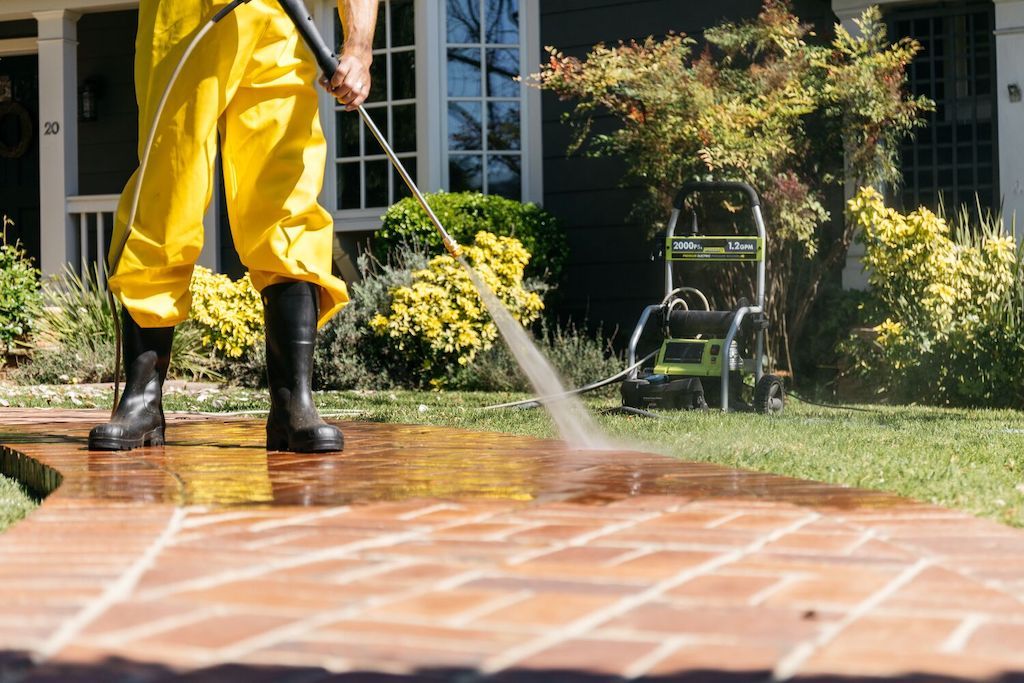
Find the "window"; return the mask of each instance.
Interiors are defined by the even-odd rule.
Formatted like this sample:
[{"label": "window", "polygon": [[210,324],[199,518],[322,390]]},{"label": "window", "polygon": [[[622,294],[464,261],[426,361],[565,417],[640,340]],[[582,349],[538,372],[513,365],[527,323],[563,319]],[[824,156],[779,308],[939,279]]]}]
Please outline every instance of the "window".
[{"label": "window", "polygon": [[976,196],[983,207],[999,207],[998,168],[996,134],[994,7],[991,3],[964,3],[894,12],[889,19],[895,37],[910,36],[919,40],[925,48],[909,67],[910,86],[913,93],[935,99],[937,110],[929,115],[927,126],[918,130],[902,149],[902,167],[905,185],[902,190],[903,205],[908,209],[923,205],[935,208],[941,201],[950,210],[960,205],[975,206]]},{"label": "window", "polygon": [[446,25],[446,138],[448,187],[452,191],[475,190],[520,200],[523,196],[523,87],[516,79],[523,71],[519,0],[447,0]]},{"label": "window", "polygon": [[[411,175],[416,178],[417,130],[415,12],[415,0],[381,0],[373,49],[374,60],[371,69],[372,91],[364,108],[391,144]],[[386,207],[410,193],[357,113],[345,112],[342,106],[335,105],[335,128],[337,207],[343,211]],[[343,41],[342,27],[334,11],[336,43],[340,45]]]}]

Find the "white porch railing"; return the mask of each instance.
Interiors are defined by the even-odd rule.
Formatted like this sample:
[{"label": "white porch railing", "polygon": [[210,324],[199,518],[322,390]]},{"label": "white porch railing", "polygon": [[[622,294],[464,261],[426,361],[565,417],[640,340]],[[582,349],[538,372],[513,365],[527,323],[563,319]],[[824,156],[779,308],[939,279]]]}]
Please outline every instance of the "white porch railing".
[{"label": "white porch railing", "polygon": [[[114,218],[120,195],[91,195],[68,197],[67,202],[68,213],[76,221],[78,228],[77,239],[78,271],[83,276],[96,264],[105,263],[111,232],[113,228]],[[103,277],[103,269],[99,269],[100,277]]]}]

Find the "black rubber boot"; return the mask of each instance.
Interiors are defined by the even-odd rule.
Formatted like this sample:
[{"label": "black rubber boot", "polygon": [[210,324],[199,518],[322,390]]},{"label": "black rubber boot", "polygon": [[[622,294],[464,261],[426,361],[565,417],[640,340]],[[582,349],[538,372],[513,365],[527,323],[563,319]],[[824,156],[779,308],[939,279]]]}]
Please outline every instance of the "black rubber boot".
[{"label": "black rubber boot", "polygon": [[174,327],[146,329],[139,327],[125,310],[122,315],[122,344],[125,372],[124,390],[111,422],[92,428],[89,438],[89,450],[126,451],[145,446],[160,446],[164,444],[165,420],[162,405],[162,387],[169,367]]},{"label": "black rubber boot", "polygon": [[271,403],[267,426],[267,451],[335,452],[343,450],[343,437],[340,430],[326,423],[320,418],[313,401],[312,390],[313,361],[318,315],[318,287],[312,283],[295,281],[268,286],[262,291],[265,313],[267,372]]}]

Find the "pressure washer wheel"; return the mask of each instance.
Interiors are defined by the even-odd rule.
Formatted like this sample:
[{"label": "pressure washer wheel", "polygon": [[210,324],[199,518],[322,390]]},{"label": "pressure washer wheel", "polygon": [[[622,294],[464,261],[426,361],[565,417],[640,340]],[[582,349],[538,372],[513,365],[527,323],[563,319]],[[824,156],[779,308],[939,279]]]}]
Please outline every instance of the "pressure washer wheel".
[{"label": "pressure washer wheel", "polygon": [[785,403],[785,393],[782,381],[778,376],[768,374],[761,377],[754,388],[753,401],[753,406],[756,412],[761,414],[776,415],[782,413]]}]

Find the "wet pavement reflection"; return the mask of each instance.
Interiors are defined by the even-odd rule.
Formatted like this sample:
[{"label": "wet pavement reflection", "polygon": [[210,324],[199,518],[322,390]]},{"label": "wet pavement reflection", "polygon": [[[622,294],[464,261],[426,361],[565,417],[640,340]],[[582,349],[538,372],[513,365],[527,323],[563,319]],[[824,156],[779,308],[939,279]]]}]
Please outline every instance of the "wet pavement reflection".
[{"label": "wet pavement reflection", "polygon": [[60,496],[124,502],[162,502],[180,505],[246,505],[325,506],[424,498],[523,501],[557,501],[601,505],[630,496],[663,495],[709,498],[762,498],[812,506],[871,507],[906,502],[888,494],[856,490],[706,464],[690,463],[642,452],[586,452],[569,450],[559,442],[502,434],[473,432],[431,427],[357,422],[338,422],[346,435],[345,453],[323,455],[268,453],[263,446],[263,422],[249,418],[179,417],[171,420],[168,446],[125,453],[88,452],[85,445],[89,426],[103,415],[63,414],[46,423],[0,425],[0,444],[53,467],[63,475]]}]

